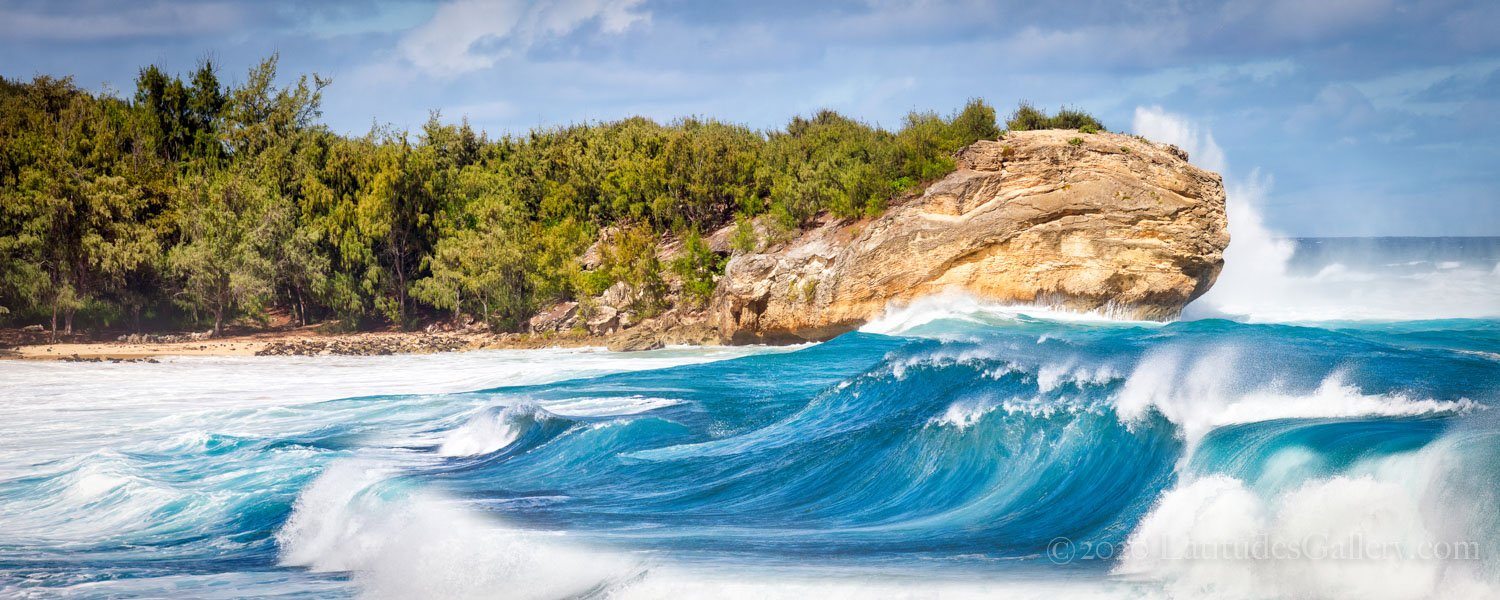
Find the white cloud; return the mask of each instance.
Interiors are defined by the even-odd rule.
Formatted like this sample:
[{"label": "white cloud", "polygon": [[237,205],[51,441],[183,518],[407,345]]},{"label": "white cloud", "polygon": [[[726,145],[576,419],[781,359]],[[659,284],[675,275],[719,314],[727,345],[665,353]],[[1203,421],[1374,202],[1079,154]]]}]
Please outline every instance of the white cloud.
[{"label": "white cloud", "polygon": [[1192,163],[1209,170],[1224,173],[1227,167],[1224,152],[1214,139],[1212,132],[1202,128],[1182,117],[1168,112],[1159,106],[1136,107],[1132,129],[1136,133],[1154,141],[1175,145],[1188,152]]},{"label": "white cloud", "polygon": [[620,34],[638,23],[649,22],[650,13],[636,10],[643,0],[550,0],[528,3],[518,0],[451,0],[438,8],[430,20],[406,33],[399,44],[402,55],[415,66],[443,76],[451,76],[491,67],[499,61],[542,40],[564,36],[589,23],[596,23],[601,33]]}]

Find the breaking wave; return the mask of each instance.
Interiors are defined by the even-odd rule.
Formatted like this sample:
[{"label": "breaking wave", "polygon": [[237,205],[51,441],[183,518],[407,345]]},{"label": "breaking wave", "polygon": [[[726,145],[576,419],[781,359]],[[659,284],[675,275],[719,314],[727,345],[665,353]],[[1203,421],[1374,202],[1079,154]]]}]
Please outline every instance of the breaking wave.
[{"label": "breaking wave", "polygon": [[[1489,598],[1500,592],[1500,435],[1500,320],[1468,318],[1281,323],[1204,318],[1154,324],[1022,307],[996,307],[951,295],[899,307],[860,331],[798,348],[668,349],[636,354],[554,351],[347,360],[327,357],[108,365],[0,363],[0,594],[4,596],[140,596],[403,597],[640,598],[713,595],[752,598],[824,596],[1191,598]],[[1396,551],[1394,558],[1263,560],[1254,549],[1351,542]],[[1480,258],[1448,258],[1451,248],[1389,267],[1463,273]],[[1345,277],[1356,268],[1307,268],[1310,277]]]}]

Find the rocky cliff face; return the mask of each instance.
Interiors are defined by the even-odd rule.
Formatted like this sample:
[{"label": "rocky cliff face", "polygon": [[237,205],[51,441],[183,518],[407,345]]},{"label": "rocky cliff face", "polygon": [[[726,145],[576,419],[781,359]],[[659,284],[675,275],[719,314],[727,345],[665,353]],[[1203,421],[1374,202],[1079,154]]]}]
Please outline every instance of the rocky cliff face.
[{"label": "rocky cliff face", "polygon": [[848,331],[881,313],[889,304],[954,289],[1002,303],[1037,303],[1074,310],[1101,310],[1127,317],[1154,319],[1175,317],[1185,304],[1208,290],[1222,266],[1222,253],[1228,242],[1224,189],[1219,175],[1190,165],[1183,151],[1127,135],[1052,130],[1008,133],[1001,141],[981,141],[960,152],[957,171],[929,187],[924,195],[895,206],[876,219],[852,223],[830,222],[762,252],[733,256],[715,292],[707,318],[724,341],[736,343],[820,340]]}]

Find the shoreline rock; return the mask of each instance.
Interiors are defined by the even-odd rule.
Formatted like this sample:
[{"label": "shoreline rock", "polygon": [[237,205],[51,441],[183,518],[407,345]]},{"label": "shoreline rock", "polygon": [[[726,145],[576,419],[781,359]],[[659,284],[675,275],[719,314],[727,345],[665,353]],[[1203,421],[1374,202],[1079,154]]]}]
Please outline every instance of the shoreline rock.
[{"label": "shoreline rock", "polygon": [[713,325],[728,343],[776,343],[824,340],[853,329],[882,313],[888,305],[956,289],[986,300],[1007,303],[1031,303],[1078,311],[1104,311],[1127,317],[1159,320],[1175,317],[1188,302],[1206,292],[1221,270],[1228,239],[1224,189],[1220,176],[1189,164],[1182,150],[1121,134],[1047,130],[1009,133],[1002,141],[980,141],[957,154],[958,170],[930,186],[922,196],[890,208],[883,216],[867,221],[825,223],[778,247],[732,257],[715,293],[711,309]]},{"label": "shoreline rock", "polygon": [[302,338],[272,341],[253,354],[257,356],[313,356],[320,355],[365,356],[449,352],[469,348],[472,342],[464,337],[424,333],[386,334],[358,336],[344,336],[324,339],[314,338]]}]

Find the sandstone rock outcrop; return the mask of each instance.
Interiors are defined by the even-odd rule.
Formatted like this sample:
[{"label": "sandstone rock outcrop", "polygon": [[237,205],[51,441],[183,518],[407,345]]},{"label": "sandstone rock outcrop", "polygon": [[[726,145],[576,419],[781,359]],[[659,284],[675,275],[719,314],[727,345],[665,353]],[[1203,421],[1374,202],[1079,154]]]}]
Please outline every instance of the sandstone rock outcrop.
[{"label": "sandstone rock outcrop", "polygon": [[981,141],[959,152],[957,171],[930,186],[922,196],[896,205],[879,218],[858,222],[830,222],[761,252],[733,256],[717,287],[708,316],[725,343],[778,342],[826,339],[852,329],[881,313],[888,304],[955,289],[995,302],[1041,304],[1073,310],[1101,310],[1125,317],[1161,319],[1174,317],[1190,301],[1208,290],[1221,268],[1228,240],[1224,189],[1219,175],[1190,165],[1182,150],[1121,134],[1052,130],[1009,133],[1000,141]]}]

